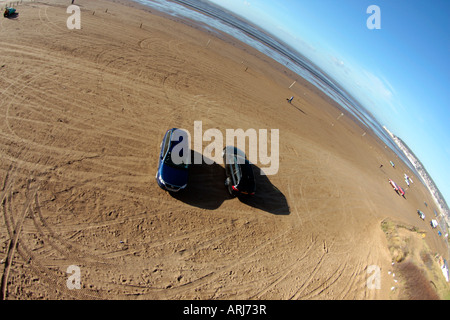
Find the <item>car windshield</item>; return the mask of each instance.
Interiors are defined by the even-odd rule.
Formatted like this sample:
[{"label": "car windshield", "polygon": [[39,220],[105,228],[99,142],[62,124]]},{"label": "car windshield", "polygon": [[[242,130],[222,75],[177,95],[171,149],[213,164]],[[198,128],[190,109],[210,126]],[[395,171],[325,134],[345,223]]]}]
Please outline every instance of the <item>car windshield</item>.
[{"label": "car windshield", "polygon": [[169,151],[166,156],[164,160],[164,163],[172,167],[183,169],[187,169],[189,164],[182,162],[179,164],[175,164],[172,160],[172,155],[171,151]]}]

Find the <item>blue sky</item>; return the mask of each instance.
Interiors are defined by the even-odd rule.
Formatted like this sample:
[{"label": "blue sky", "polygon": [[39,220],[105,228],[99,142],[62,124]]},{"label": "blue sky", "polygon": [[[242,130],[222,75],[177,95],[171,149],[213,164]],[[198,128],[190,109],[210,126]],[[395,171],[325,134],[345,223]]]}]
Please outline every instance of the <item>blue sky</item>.
[{"label": "blue sky", "polygon": [[[340,83],[377,117],[380,123],[405,141],[423,163],[447,201],[450,201],[450,38],[450,0],[412,0],[408,1],[396,0],[276,0],[210,0],[244,17],[267,30],[288,43],[310,59]],[[381,29],[368,29],[366,22],[372,14],[366,12],[369,5],[377,5],[380,9]]]}]

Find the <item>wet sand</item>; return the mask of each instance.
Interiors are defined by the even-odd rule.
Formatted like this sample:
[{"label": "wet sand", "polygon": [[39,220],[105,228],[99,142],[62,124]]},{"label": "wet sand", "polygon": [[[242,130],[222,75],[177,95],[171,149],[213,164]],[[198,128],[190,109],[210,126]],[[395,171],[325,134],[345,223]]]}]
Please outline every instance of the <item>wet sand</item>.
[{"label": "wet sand", "polygon": [[[433,211],[422,203],[433,203],[430,194],[414,175],[379,140],[356,123],[320,91],[285,68],[249,47],[225,36],[218,38],[188,22],[182,22],[139,7],[124,7],[119,1],[75,1],[81,8],[81,30],[69,30],[66,26],[68,1],[22,3],[18,7],[19,19],[1,19],[0,117],[1,189],[0,251],[2,258],[2,297],[8,299],[394,299],[398,297],[393,280],[387,273],[392,267],[387,241],[380,225],[386,217],[413,225],[427,232],[425,240],[433,253],[438,252],[448,259],[447,247],[428,223]],[[280,129],[279,172],[272,176],[257,176],[257,195],[249,202],[229,198],[224,185],[224,167],[220,164],[192,166],[188,190],[174,197],[158,187],[155,180],[160,144],[166,130],[175,126],[193,132],[194,121],[202,121],[203,129]],[[403,173],[409,174],[415,182],[406,192],[406,199],[396,194],[388,182],[389,177],[403,186]],[[68,290],[66,269],[72,265],[78,266],[81,273],[81,289]],[[379,265],[381,272],[381,289],[367,288],[368,266]],[[425,222],[417,217],[417,208],[428,214]],[[290,105],[285,99],[293,95],[295,99]],[[395,169],[389,165],[390,159],[396,163]]]}]

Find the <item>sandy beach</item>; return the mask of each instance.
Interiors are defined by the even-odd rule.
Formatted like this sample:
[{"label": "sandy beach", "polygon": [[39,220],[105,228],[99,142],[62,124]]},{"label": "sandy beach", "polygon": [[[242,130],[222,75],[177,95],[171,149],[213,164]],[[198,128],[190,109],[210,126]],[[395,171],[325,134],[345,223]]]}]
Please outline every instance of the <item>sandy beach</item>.
[{"label": "sandy beach", "polygon": [[[432,198],[429,192],[389,148],[340,109],[332,100],[288,69],[246,45],[224,35],[219,37],[196,26],[123,1],[81,0],[74,1],[81,9],[81,30],[68,30],[66,23],[70,1],[26,1],[17,5],[18,19],[0,19],[0,155],[1,200],[0,249],[3,299],[324,299],[400,299],[405,297],[405,279],[392,277],[396,269],[383,221],[408,226],[399,232],[408,245],[406,257],[424,269],[424,251],[435,264],[435,253],[449,259],[447,245],[430,225]],[[193,131],[194,121],[202,121],[203,129],[279,129],[279,169],[276,175],[256,177],[257,195],[249,202],[229,197],[224,186],[224,168],[221,163],[192,165],[188,189],[174,196],[159,188],[155,180],[161,141],[166,130],[175,127]],[[67,285],[69,265],[80,267],[81,289],[70,289]],[[373,265],[380,270],[380,285],[377,289],[367,285]],[[394,192],[387,179],[392,179],[406,189],[405,199]],[[407,189],[403,177],[406,172],[415,182]],[[426,213],[425,222],[418,218],[417,208]],[[291,96],[296,97],[290,105],[285,99]]]}]

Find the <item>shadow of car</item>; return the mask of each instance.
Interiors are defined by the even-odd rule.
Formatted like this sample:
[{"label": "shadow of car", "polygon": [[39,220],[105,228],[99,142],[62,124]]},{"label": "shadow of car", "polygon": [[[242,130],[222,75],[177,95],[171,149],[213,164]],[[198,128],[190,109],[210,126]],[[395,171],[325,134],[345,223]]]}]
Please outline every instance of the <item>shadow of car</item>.
[{"label": "shadow of car", "polygon": [[[277,215],[290,215],[290,208],[286,198],[282,192],[270,181],[267,175],[255,174],[255,182],[257,186],[257,191],[254,196],[248,197],[239,197],[239,200],[243,203],[249,206],[271,213]],[[255,173],[261,172],[260,168],[253,164],[251,164]]]},{"label": "shadow of car", "polygon": [[223,186],[224,171],[223,167],[209,159],[206,162],[204,157],[199,156],[198,152],[191,150],[191,159],[203,158],[201,163],[191,163],[189,166],[189,173],[188,186],[181,192],[170,194],[174,198],[192,206],[198,207],[203,209],[212,210],[219,208],[224,201],[230,198]]},{"label": "shadow of car", "polygon": [[[226,176],[225,170],[222,166],[203,156],[201,164],[189,164],[189,182],[186,188],[182,192],[174,193],[169,193],[172,197],[189,205],[208,210],[214,210],[219,208],[224,202],[233,198],[224,186],[224,180]],[[237,197],[240,202],[251,207],[267,212],[278,215],[290,215],[290,209],[286,198],[282,192],[275,186],[270,181],[267,176],[263,175],[255,174],[255,179],[258,189],[254,196]],[[195,151],[191,150],[191,159],[200,158],[199,154]],[[251,164],[253,172],[257,173],[261,171],[257,166]]]}]

